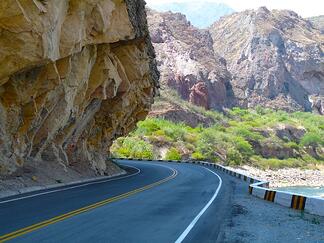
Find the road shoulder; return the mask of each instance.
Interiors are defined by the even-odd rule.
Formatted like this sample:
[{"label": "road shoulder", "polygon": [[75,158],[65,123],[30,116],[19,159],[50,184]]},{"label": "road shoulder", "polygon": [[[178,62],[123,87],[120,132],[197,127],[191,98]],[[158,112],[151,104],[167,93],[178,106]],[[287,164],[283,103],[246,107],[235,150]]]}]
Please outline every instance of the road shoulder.
[{"label": "road shoulder", "polygon": [[[235,183],[232,201],[231,217],[228,218],[224,225],[219,242],[229,243],[230,242],[263,242],[288,242],[292,241],[297,242],[324,242],[323,225],[324,227],[324,217],[316,216],[286,208],[251,196],[247,192],[246,185],[239,183]],[[231,180],[237,182],[236,178]]]}]

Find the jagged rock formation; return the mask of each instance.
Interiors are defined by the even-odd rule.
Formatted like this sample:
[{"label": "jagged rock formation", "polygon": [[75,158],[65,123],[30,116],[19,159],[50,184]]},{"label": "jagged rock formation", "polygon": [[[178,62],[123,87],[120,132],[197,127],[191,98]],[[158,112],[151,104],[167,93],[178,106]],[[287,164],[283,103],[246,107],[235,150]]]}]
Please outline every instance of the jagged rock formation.
[{"label": "jagged rock formation", "polygon": [[231,82],[235,95],[238,99],[241,107],[254,107],[258,105],[277,109],[310,111],[312,107],[323,114],[324,78],[324,68],[323,51],[324,35],[308,21],[302,18],[292,11],[280,11],[276,10],[270,11],[264,7],[255,10],[249,10],[222,18],[209,28],[213,41],[214,48],[227,62],[227,66],[233,77]]},{"label": "jagged rock formation", "polygon": [[186,15],[187,19],[191,22],[191,24],[199,28],[207,28],[222,16],[230,14],[234,12],[234,9],[223,3],[219,3],[212,1],[179,1],[171,2],[165,1],[161,2],[157,1],[152,1],[149,3],[149,7],[160,12],[172,11],[173,12],[180,12]]},{"label": "jagged rock formation", "polygon": [[21,171],[25,164],[33,160],[44,161],[55,161],[63,166],[91,168],[99,174],[109,174],[114,167],[107,159],[109,148],[115,138],[128,133],[135,125],[138,120],[145,118],[153,101],[153,97],[157,90],[159,74],[156,68],[153,50],[148,33],[144,1],[118,0],[57,0],[45,1],[41,0],[25,1],[3,0],[0,4],[0,131],[0,176],[12,175]]},{"label": "jagged rock formation", "polygon": [[324,15],[319,15],[321,16],[316,16],[308,18],[308,20],[312,23],[313,27],[319,29],[323,35],[324,33]]},{"label": "jagged rock formation", "polygon": [[321,17],[314,18],[309,21],[302,18],[292,11],[270,11],[264,7],[257,10],[249,10],[224,17],[211,26],[208,30],[201,30],[194,27],[186,20],[185,16],[179,13],[149,11],[149,27],[154,46],[157,52],[158,65],[162,75],[161,81],[163,86],[168,86],[176,90],[184,100],[190,101],[197,105],[212,109],[219,109],[236,105],[242,107],[254,107],[259,105],[275,109],[283,109],[289,111],[302,110],[309,111],[313,110],[320,114],[324,114],[324,65],[323,54],[324,36],[321,32]]},{"label": "jagged rock formation", "polygon": [[166,12],[160,13],[152,10],[148,10],[148,18],[149,28],[153,44],[157,54],[157,59],[158,67],[161,73],[161,82],[162,86],[170,87],[178,91],[178,94],[185,100],[190,101],[197,105],[202,106],[208,109],[221,109],[226,106],[232,106],[235,102],[230,83],[231,76],[227,70],[225,60],[214,53],[213,48],[213,41],[208,31],[199,29],[191,25],[187,20],[185,16],[179,13]]},{"label": "jagged rock formation", "polygon": [[189,102],[198,106],[204,107],[205,109],[209,109],[208,98],[208,90],[207,86],[205,82],[200,81],[200,82],[197,83],[190,89]]},{"label": "jagged rock formation", "polygon": [[176,95],[174,90],[167,89],[165,90],[160,90],[160,95],[156,98],[148,117],[155,118],[161,118],[167,120],[172,121],[176,123],[181,122],[185,124],[194,128],[200,125],[207,127],[213,125],[217,120],[212,117],[202,113],[202,108],[193,105],[188,102],[183,100],[180,98],[175,98]]}]

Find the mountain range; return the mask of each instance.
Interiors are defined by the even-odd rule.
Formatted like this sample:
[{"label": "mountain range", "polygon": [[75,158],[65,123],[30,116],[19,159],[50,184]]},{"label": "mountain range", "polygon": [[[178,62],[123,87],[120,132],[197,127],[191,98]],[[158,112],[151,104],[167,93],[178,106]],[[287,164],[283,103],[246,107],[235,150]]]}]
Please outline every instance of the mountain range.
[{"label": "mountain range", "polygon": [[190,22],[195,26],[201,28],[207,28],[222,16],[230,14],[234,12],[234,9],[223,3],[208,2],[190,1],[185,2],[181,2],[161,3],[154,3],[150,4],[150,7],[160,12],[171,11],[175,13],[177,12],[185,14]]},{"label": "mountain range", "polygon": [[324,79],[324,70],[323,51],[324,36],[321,30],[321,18],[304,19],[292,11],[284,10],[269,10],[264,7],[254,10],[249,10],[224,16],[214,23],[208,29],[200,29],[191,24],[183,13],[159,12],[152,10],[148,10],[148,21],[152,40],[157,56],[158,67],[161,73],[161,86],[176,90],[183,99],[207,109],[215,109],[219,110],[236,106],[247,108],[251,108],[259,106],[290,111],[314,111],[323,115]]}]

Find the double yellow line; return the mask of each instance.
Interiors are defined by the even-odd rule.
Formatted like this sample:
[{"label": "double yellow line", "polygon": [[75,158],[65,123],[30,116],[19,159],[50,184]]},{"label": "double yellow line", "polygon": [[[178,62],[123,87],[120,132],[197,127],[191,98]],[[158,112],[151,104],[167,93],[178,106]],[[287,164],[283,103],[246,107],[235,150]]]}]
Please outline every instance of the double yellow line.
[{"label": "double yellow line", "polygon": [[90,205],[70,212],[62,215],[57,216],[48,220],[29,226],[13,232],[11,233],[0,236],[0,242],[4,242],[15,238],[26,234],[47,226],[64,220],[72,217],[79,214],[92,210],[110,203],[126,198],[130,196],[138,193],[147,190],[164,183],[176,177],[178,173],[176,170],[172,169],[173,173],[173,174],[166,178],[151,184],[145,186],[126,193],[107,199]]}]

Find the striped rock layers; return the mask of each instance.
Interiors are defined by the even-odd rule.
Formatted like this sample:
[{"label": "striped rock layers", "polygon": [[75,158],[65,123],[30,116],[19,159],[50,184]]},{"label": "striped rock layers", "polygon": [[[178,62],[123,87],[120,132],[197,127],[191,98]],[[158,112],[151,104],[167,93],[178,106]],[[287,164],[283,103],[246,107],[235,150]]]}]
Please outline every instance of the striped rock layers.
[{"label": "striped rock layers", "polygon": [[99,174],[110,174],[110,170],[119,170],[106,159],[110,146],[115,138],[131,131],[138,120],[144,119],[149,110],[158,87],[159,74],[156,68],[153,48],[148,34],[144,0],[114,0],[2,0],[0,6],[0,177],[11,175],[23,170],[25,164],[32,160],[43,161],[55,161],[65,166],[81,166],[92,169]]}]

